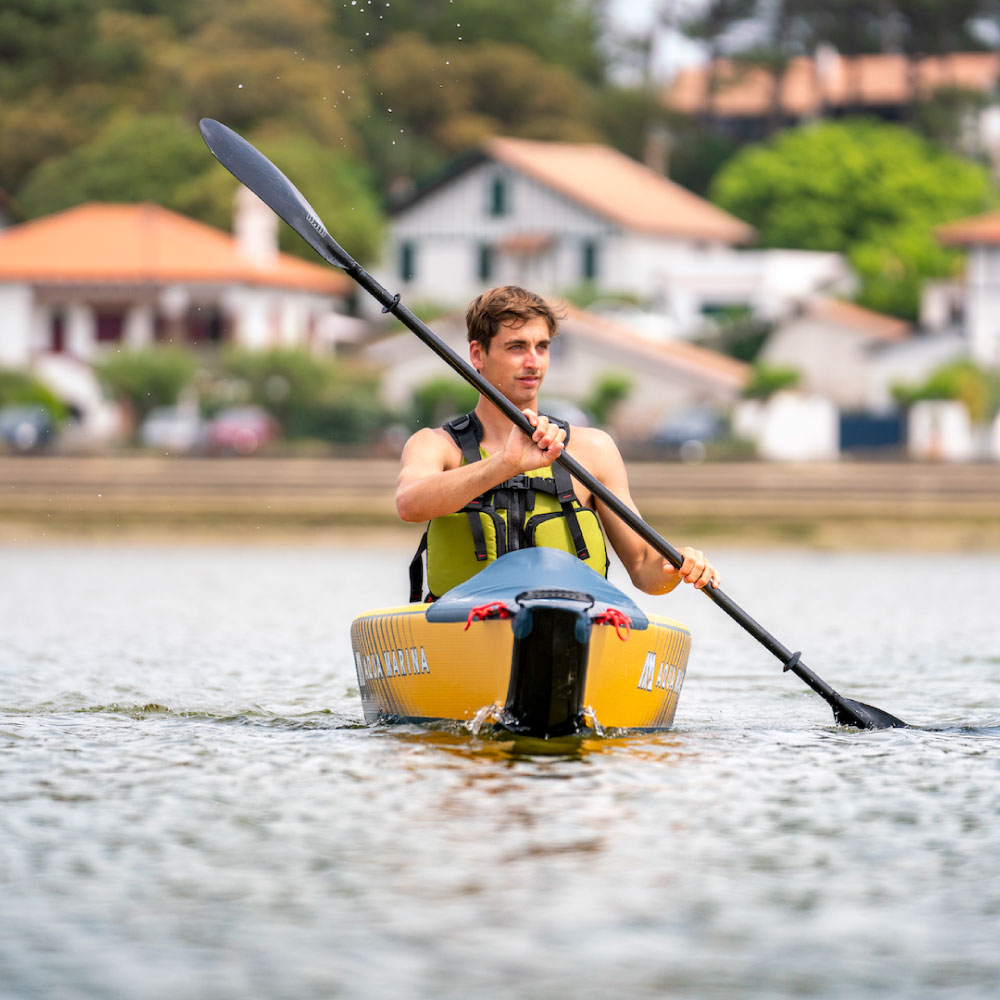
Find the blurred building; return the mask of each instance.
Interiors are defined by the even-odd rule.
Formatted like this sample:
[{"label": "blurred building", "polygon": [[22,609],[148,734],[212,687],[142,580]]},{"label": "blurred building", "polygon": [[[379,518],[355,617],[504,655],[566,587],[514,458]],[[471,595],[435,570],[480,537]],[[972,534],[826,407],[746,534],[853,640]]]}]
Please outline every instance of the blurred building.
[{"label": "blurred building", "polygon": [[342,312],[352,283],[339,272],[278,252],[276,216],[254,196],[241,187],[232,235],[152,204],[84,204],[56,214],[0,231],[0,365],[24,366],[43,353],[67,354],[86,362],[108,348],[139,348],[161,343],[196,345],[231,343],[250,348],[308,345],[330,336],[329,320]]},{"label": "blurred building", "polygon": [[967,253],[964,277],[960,285],[960,320],[971,357],[977,363],[1000,370],[1000,210],[940,226],[936,231],[939,239],[946,246],[964,248]]},{"label": "blurred building", "polygon": [[550,296],[584,286],[601,296],[639,301],[663,317],[667,335],[686,335],[713,309],[747,305],[770,312],[780,302],[850,279],[839,255],[784,251],[738,251],[756,237],[753,228],[648,167],[607,146],[494,138],[395,205],[391,215],[390,228],[379,277],[388,288],[399,291],[411,302],[434,302],[445,306],[464,304],[487,287],[513,282]]},{"label": "blurred building", "polygon": [[885,367],[876,361],[887,347],[903,344],[912,339],[912,329],[908,323],[895,317],[880,314],[847,302],[825,298],[818,298],[802,304],[801,308],[776,326],[761,350],[758,360],[768,365],[793,369],[801,375],[798,387],[804,392],[826,397],[843,410],[881,409],[891,402],[886,385],[874,375]]},{"label": "blurred building", "polygon": [[[581,406],[607,375],[624,376],[629,388],[625,397],[614,409],[608,426],[622,441],[643,442],[651,440],[660,426],[673,416],[699,406],[724,414],[739,396],[749,377],[749,366],[719,353],[681,341],[655,342],[612,320],[570,306],[551,347],[552,363],[540,398],[547,411],[577,421],[569,403]],[[366,347],[365,357],[383,370],[382,389],[385,402],[402,410],[408,407],[417,388],[448,373],[442,361],[409,332],[396,333]],[[434,322],[433,329],[461,358],[468,359],[468,345],[463,313],[455,311]]]},{"label": "blurred building", "polygon": [[[663,93],[664,104],[673,110],[712,122],[716,128],[740,141],[755,141],[775,130],[813,118],[870,115],[889,121],[901,121],[914,100],[925,99],[942,90],[964,90],[992,96],[1000,77],[1000,54],[993,52],[964,52],[910,59],[898,53],[843,56],[830,46],[823,46],[814,57],[793,57],[780,77],[764,66],[723,59],[679,70]],[[969,136],[975,142],[982,137]]]}]

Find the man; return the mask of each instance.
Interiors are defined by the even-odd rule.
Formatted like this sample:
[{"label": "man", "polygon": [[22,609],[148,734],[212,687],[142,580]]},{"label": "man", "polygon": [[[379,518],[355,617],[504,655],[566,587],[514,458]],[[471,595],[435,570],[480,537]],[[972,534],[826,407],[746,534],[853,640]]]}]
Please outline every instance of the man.
[{"label": "man", "polygon": [[563,426],[538,412],[538,395],[549,364],[551,340],[557,334],[558,316],[542,298],[517,286],[502,286],[483,293],[470,304],[466,317],[471,365],[525,414],[535,430],[529,438],[483,396],[471,415],[439,428],[418,430],[404,446],[396,496],[397,511],[405,522],[431,522],[422,547],[426,547],[430,596],[438,596],[508,549],[536,543],[569,549],[605,574],[604,542],[597,521],[638,588],[650,594],[668,594],[683,580],[699,588],[719,585],[719,575],[702,552],[686,546],[678,550],[685,560],[678,571],[560,466],[553,464],[570,438],[572,456],[624,503],[635,510],[622,457],[608,433],[595,428]]}]

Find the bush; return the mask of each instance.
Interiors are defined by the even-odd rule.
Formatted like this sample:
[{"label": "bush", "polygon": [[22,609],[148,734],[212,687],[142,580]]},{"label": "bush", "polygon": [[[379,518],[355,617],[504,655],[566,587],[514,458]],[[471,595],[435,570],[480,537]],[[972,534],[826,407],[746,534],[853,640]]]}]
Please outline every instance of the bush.
[{"label": "bush", "polygon": [[1000,405],[1000,375],[987,371],[970,361],[957,361],[937,369],[921,384],[914,386],[897,385],[893,387],[893,395],[899,404],[907,406],[921,400],[955,400],[963,402],[974,422],[985,422],[992,418]]},{"label": "bush", "polygon": [[758,363],[753,366],[752,373],[742,393],[744,398],[766,400],[781,390],[795,387],[799,382],[802,375],[795,369]]},{"label": "bush", "polygon": [[230,350],[221,357],[224,371],[242,381],[246,388],[245,399],[263,407],[279,421],[286,439],[319,438],[335,443],[353,444],[371,441],[396,418],[378,399],[378,377],[371,371],[346,366],[332,359],[318,357],[304,350],[283,349],[264,352]]},{"label": "bush", "polygon": [[589,398],[582,403],[582,408],[591,415],[598,426],[603,426],[607,424],[615,407],[627,397],[634,384],[632,378],[624,373],[612,372],[605,375],[598,381]]},{"label": "bush", "polygon": [[189,351],[175,347],[159,347],[146,350],[127,350],[108,355],[95,363],[95,371],[107,391],[118,401],[126,402],[132,409],[135,418],[138,423],[155,407],[175,405],[181,394],[193,379],[197,369],[197,358]]},{"label": "bush", "polygon": [[46,407],[55,423],[62,424],[68,416],[67,406],[57,396],[42,383],[27,373],[8,369],[0,369],[0,407],[11,405],[24,406],[37,405]]},{"label": "bush", "polygon": [[412,420],[415,427],[436,427],[452,417],[470,411],[477,405],[479,394],[476,389],[456,376],[439,376],[425,383],[415,390],[413,396]]}]

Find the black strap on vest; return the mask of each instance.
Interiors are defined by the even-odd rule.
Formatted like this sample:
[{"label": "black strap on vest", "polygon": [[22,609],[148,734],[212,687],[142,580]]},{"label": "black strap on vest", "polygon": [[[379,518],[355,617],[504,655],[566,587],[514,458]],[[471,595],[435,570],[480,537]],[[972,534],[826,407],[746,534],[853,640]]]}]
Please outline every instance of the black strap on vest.
[{"label": "black strap on vest", "polygon": [[[467,512],[477,561],[481,562],[487,560],[487,549],[480,513],[490,497],[494,499],[494,505],[508,508],[508,526],[512,520],[512,509],[520,510],[522,521],[524,511],[534,509],[534,492],[539,491],[555,495],[563,511],[577,557],[584,560],[590,557],[573,503],[577,501],[570,474],[563,466],[556,463],[551,466],[552,477],[531,477],[522,474],[508,479],[468,503],[463,509]],[[467,464],[481,460],[480,445],[485,431],[474,411],[449,421],[443,425],[461,451]],[[420,602],[423,580],[422,557],[427,548],[427,532],[425,531],[409,569],[411,603]],[[568,443],[569,425],[564,421],[549,417],[566,431]]]},{"label": "black strap on vest", "polygon": [[[452,437],[461,450],[468,465],[481,459],[479,447],[483,434],[483,427],[473,412],[445,423],[444,428]],[[478,563],[487,560],[486,541],[479,512],[483,506],[484,498],[480,495],[466,505],[474,546],[475,556]]]}]

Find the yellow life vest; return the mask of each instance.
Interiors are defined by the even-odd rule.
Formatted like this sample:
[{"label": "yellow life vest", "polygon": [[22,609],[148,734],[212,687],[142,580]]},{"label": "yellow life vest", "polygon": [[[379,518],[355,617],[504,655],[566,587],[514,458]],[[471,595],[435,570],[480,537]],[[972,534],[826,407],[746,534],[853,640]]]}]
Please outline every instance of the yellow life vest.
[{"label": "yellow life vest", "polygon": [[[607,576],[608,558],[606,543],[596,511],[581,504],[575,494],[569,472],[559,464],[534,470],[504,481],[463,507],[459,512],[430,520],[410,567],[411,602],[421,601],[423,577],[422,555],[426,550],[427,582],[431,600],[468,579],[510,550],[534,546],[549,547],[571,552],[600,574]],[[443,425],[462,451],[464,464],[487,457],[480,445],[484,431],[474,411]],[[568,427],[563,421],[555,421],[568,431]]]}]

